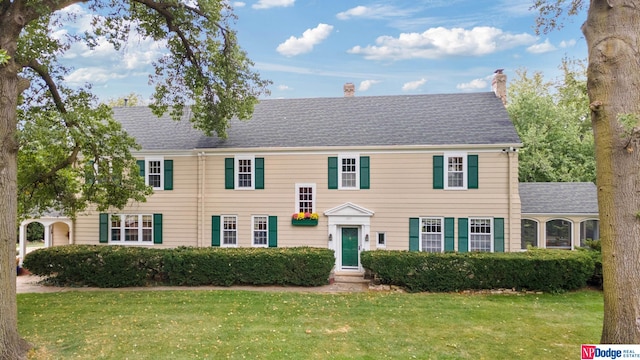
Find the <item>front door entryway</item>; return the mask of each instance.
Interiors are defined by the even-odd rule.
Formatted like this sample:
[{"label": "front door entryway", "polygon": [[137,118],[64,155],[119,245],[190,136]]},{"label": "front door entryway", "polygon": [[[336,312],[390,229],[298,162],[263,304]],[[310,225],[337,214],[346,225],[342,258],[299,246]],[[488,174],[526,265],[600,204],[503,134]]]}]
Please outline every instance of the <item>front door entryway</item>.
[{"label": "front door entryway", "polygon": [[359,251],[358,247],[359,243],[358,236],[359,229],[355,227],[343,227],[341,239],[342,247],[341,253],[342,265],[343,268],[351,268],[349,267],[357,268],[359,265]]}]

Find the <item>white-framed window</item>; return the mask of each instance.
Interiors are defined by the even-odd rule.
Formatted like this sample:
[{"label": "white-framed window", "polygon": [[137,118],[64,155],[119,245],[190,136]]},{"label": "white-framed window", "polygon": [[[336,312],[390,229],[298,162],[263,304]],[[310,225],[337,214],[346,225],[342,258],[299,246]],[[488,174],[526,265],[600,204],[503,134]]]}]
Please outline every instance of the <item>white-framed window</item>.
[{"label": "white-framed window", "polygon": [[493,218],[469,218],[469,251],[489,252],[493,251]]},{"label": "white-framed window", "polygon": [[295,183],[296,192],[296,196],[295,213],[301,213],[299,212],[305,213],[307,212],[312,213],[316,211],[315,203],[316,193],[316,183]]},{"label": "white-framed window", "polygon": [[424,218],[420,218],[421,225],[420,230],[421,242],[420,251],[429,252],[444,252],[444,223],[443,218],[435,217],[426,217]]},{"label": "white-framed window", "polygon": [[235,189],[240,189],[253,190],[255,187],[255,156],[236,156],[234,161],[235,165]]},{"label": "white-framed window", "polygon": [[252,216],[252,229],[253,246],[258,247],[268,247],[268,216],[262,215],[258,215],[256,216]]},{"label": "white-framed window", "polygon": [[600,240],[599,225],[599,219],[589,219],[581,222],[580,225],[580,247],[587,247],[587,240]]},{"label": "white-framed window", "polygon": [[359,156],[356,154],[343,154],[338,157],[338,181],[339,189],[359,189]]},{"label": "white-framed window", "polygon": [[467,153],[444,153],[444,189],[467,189]]},{"label": "white-framed window", "polygon": [[146,185],[151,186],[155,190],[164,190],[164,157],[146,157],[145,160],[145,181]]},{"label": "white-framed window", "polygon": [[546,248],[565,249],[572,249],[572,243],[573,223],[570,221],[562,219],[553,219],[545,222],[545,240]]},{"label": "white-framed window", "polygon": [[377,232],[377,243],[376,241],[377,248],[385,248],[386,246],[386,233],[384,232]]},{"label": "white-framed window", "polygon": [[534,247],[538,247],[538,222],[535,220],[523,218],[521,221],[521,249],[526,250],[530,246]]},{"label": "white-framed window", "polygon": [[110,214],[110,236],[109,240],[111,243],[126,244],[153,244],[153,215],[149,214]]},{"label": "white-framed window", "polygon": [[237,240],[238,236],[237,231],[237,216],[233,215],[222,215],[221,218],[222,232],[221,247],[233,247],[237,246]]}]

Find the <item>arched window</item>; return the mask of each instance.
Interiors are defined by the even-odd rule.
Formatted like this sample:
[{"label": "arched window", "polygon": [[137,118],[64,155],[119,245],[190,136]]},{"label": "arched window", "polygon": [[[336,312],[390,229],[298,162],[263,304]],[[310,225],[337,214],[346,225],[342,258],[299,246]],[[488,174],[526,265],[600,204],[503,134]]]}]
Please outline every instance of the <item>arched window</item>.
[{"label": "arched window", "polygon": [[521,249],[527,249],[528,246],[538,247],[538,222],[534,220],[528,219],[521,219]]},{"label": "arched window", "polygon": [[546,221],[546,248],[567,249],[571,249],[572,231],[572,224],[570,221],[558,219]]},{"label": "arched window", "polygon": [[580,223],[580,246],[582,247],[586,246],[586,240],[597,240],[600,238],[599,231],[599,220],[592,219],[590,220],[585,220]]}]

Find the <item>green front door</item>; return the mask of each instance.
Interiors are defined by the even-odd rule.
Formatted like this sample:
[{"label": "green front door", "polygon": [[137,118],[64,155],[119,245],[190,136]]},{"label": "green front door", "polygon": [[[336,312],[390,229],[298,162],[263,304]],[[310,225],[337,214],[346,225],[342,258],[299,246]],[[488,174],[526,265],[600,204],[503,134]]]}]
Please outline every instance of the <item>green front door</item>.
[{"label": "green front door", "polygon": [[358,254],[358,228],[342,228],[342,267],[359,267]]}]

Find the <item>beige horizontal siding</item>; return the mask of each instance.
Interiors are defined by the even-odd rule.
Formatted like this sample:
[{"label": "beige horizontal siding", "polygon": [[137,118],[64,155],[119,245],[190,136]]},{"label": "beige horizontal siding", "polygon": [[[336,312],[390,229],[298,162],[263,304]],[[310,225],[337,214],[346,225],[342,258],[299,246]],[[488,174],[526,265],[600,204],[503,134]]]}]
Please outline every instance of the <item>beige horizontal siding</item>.
[{"label": "beige horizontal siding", "polygon": [[[463,190],[433,190],[433,153],[394,153],[361,153],[360,156],[370,156],[370,168],[371,190],[329,190],[327,177],[328,157],[339,154],[265,155],[265,190],[224,190],[224,156],[206,156],[206,184],[205,213],[209,219],[205,233],[210,237],[211,232],[210,215],[238,215],[238,232],[239,246],[251,246],[251,215],[278,215],[278,246],[327,246],[328,220],[322,213],[334,207],[350,202],[376,212],[371,219],[371,240],[376,232],[385,232],[387,237],[387,249],[408,249],[408,223],[410,217],[429,216],[454,217],[496,217],[509,218],[508,202],[509,198],[508,187],[509,173],[507,155],[501,152],[479,154],[479,189]],[[295,209],[295,183],[316,183],[316,210],[320,215],[319,225],[315,227],[296,227],[291,225],[290,218]],[[510,240],[519,243],[519,238]]]}]

